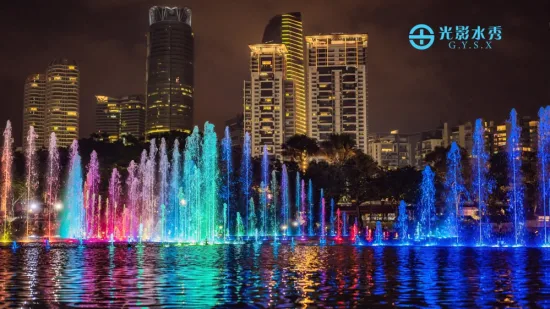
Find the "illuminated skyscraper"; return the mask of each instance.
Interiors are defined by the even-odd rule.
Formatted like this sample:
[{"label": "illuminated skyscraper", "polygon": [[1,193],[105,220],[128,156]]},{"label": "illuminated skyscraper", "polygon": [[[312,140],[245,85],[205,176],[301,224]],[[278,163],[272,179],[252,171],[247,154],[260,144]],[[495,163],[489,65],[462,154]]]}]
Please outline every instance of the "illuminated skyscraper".
[{"label": "illuminated skyscraper", "polygon": [[110,97],[102,95],[96,95],[96,132],[101,135],[106,134],[108,141],[112,142],[120,140],[130,135],[138,139],[144,136],[145,116],[145,112],[144,99],[142,95],[132,95],[119,98]]},{"label": "illuminated skyscraper", "polygon": [[149,12],[149,30],[147,34],[146,92],[147,119],[146,130],[148,135],[172,131],[179,131],[190,132],[194,124],[193,117],[194,71],[194,36],[191,26],[191,10],[187,8],[153,6]]},{"label": "illuminated skyscraper", "polygon": [[267,146],[268,154],[282,160],[282,145],[286,139],[294,134],[294,82],[287,79],[286,71],[287,48],[282,44],[257,44],[250,45],[251,57],[250,64],[251,80],[244,83],[244,125],[245,131],[251,134],[252,156],[258,156],[262,153],[263,145]]},{"label": "illuminated skyscraper", "polygon": [[331,34],[327,35],[306,36],[307,45],[308,81],[308,135],[320,141],[326,141],[331,134],[349,134],[354,137],[357,148],[367,153],[368,124],[367,111],[368,105],[367,52],[368,34]]},{"label": "illuminated skyscraper", "polygon": [[62,58],[56,59],[49,64],[46,75],[46,91],[45,100],[46,102],[44,136],[44,143],[46,143],[51,132],[55,132],[58,146],[63,147],[70,146],[73,140],[79,138],[79,70],[75,61]]},{"label": "illuminated skyscraper", "polygon": [[27,135],[29,127],[33,126],[38,136],[36,140],[36,144],[39,147],[43,145],[45,136],[44,128],[45,120],[45,102],[46,82],[46,78],[44,74],[33,74],[28,76],[25,82],[24,89],[24,99],[23,122],[23,137],[22,135],[23,146]]},{"label": "illuminated skyscraper", "polygon": [[269,22],[265,29],[262,42],[267,43],[284,44],[287,50],[286,78],[294,82],[295,94],[295,98],[294,105],[295,113],[294,117],[295,121],[295,134],[307,134],[306,92],[305,89],[304,51],[304,43],[301,12],[293,12],[275,16]]}]

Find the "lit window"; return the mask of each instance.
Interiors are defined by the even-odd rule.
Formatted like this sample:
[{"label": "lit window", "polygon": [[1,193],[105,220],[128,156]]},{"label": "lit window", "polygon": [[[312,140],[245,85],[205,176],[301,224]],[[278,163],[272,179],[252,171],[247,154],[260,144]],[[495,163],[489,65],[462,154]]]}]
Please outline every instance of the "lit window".
[{"label": "lit window", "polygon": [[77,113],[73,111],[71,111],[67,112],[67,115],[70,116],[76,116],[77,114]]},{"label": "lit window", "polygon": [[71,65],[67,67],[69,68],[67,69],[71,70],[75,70],[77,68],[73,65]]},{"label": "lit window", "polygon": [[61,80],[61,76],[54,76],[54,78],[52,79],[57,80]]},{"label": "lit window", "polygon": [[67,129],[65,130],[70,131],[76,131],[76,128],[74,127],[67,127]]}]

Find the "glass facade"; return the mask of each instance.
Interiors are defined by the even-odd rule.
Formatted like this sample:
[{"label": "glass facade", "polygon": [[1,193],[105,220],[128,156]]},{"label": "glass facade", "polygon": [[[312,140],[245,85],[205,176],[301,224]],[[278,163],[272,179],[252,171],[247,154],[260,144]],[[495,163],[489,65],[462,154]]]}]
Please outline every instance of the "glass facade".
[{"label": "glass facade", "polygon": [[193,117],[194,75],[194,37],[191,26],[191,12],[190,8],[166,7],[155,6],[150,9],[149,16],[150,27],[147,36],[146,93],[146,130],[148,135],[172,131],[190,132],[194,124]]}]

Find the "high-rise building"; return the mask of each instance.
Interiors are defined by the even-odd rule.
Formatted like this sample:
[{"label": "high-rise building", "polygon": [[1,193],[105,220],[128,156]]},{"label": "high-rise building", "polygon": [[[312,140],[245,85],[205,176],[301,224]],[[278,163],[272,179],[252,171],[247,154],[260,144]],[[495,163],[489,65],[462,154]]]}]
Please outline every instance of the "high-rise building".
[{"label": "high-rise building", "polygon": [[130,135],[139,140],[144,135],[145,119],[145,114],[144,97],[141,95],[132,95],[118,98],[101,95],[96,95],[96,132],[102,137],[106,133],[106,139],[111,142],[121,140]]},{"label": "high-rise building", "polygon": [[194,88],[194,36],[191,26],[191,10],[187,8],[155,6],[149,10],[149,30],[147,34],[146,93],[147,118],[146,131],[148,135],[172,131],[190,132],[194,124],[193,118]]},{"label": "high-rise building", "polygon": [[287,138],[295,134],[294,127],[294,82],[287,79],[286,72],[287,49],[284,44],[258,44],[250,46],[250,81],[244,81],[244,125],[245,131],[251,133],[252,155],[259,156],[262,152],[265,144],[269,155],[282,160],[282,146]]},{"label": "high-rise building", "polygon": [[367,153],[368,125],[367,111],[368,105],[367,60],[367,52],[368,38],[367,34],[332,34],[324,35],[306,36],[308,72],[307,84],[308,94],[308,136],[322,142],[328,139],[331,134],[349,134],[354,136],[357,148]]},{"label": "high-rise building", "polygon": [[286,71],[286,78],[294,82],[295,93],[294,108],[294,122],[295,128],[294,130],[296,134],[307,134],[307,115],[306,100],[305,81],[304,46],[304,42],[302,24],[302,17],[300,12],[293,12],[274,16],[269,22],[264,31],[262,43],[267,44],[284,44],[287,50]]},{"label": "high-rise building", "polygon": [[75,61],[63,58],[52,60],[47,69],[46,76],[45,114],[44,137],[44,143],[46,143],[51,132],[55,132],[57,139],[57,145],[61,147],[66,147],[70,146],[73,140],[79,138],[79,69]]},{"label": "high-rise building", "polygon": [[108,141],[113,142],[118,140],[120,136],[120,123],[121,119],[120,106],[120,101],[118,98],[110,97],[102,95],[96,95],[96,132],[101,135],[105,134]]},{"label": "high-rise building", "polygon": [[46,78],[44,74],[33,74],[28,76],[25,82],[24,89],[24,99],[23,122],[23,133],[22,140],[24,146],[30,125],[33,126],[36,134],[37,134],[36,145],[39,147],[44,145],[45,137],[44,125],[45,121],[45,106]]},{"label": "high-rise building", "polygon": [[131,95],[120,98],[121,113],[120,136],[123,139],[130,135],[138,139],[143,138],[145,131],[145,99],[143,95]]}]

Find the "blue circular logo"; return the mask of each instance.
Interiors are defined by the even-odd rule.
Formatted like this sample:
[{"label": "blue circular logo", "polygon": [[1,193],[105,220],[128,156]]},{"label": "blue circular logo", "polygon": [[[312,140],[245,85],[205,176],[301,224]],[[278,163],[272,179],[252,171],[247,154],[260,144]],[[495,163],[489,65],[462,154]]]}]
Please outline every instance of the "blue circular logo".
[{"label": "blue circular logo", "polygon": [[435,39],[434,32],[430,26],[423,24],[418,24],[411,29],[409,33],[409,39],[410,43],[415,49],[420,50],[425,50],[432,46]]}]

